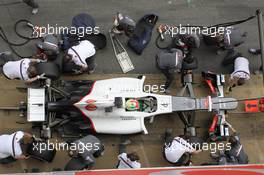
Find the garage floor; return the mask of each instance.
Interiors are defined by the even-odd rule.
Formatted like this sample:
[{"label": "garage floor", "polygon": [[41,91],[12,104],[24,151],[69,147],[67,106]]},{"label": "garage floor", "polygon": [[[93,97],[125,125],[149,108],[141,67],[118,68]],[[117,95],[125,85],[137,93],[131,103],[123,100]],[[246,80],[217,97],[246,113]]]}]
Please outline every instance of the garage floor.
[{"label": "garage floor", "polygon": [[[157,116],[152,124],[146,121],[146,126],[149,132],[148,135],[139,134],[127,136],[128,138],[132,140],[132,144],[127,147],[128,152],[135,151],[140,155],[142,167],[152,167],[171,166],[163,159],[161,151],[163,143],[161,138],[163,133],[166,128],[173,128],[173,133],[175,136],[183,133],[183,125],[177,115],[173,114],[169,115]],[[263,113],[249,114],[243,114],[243,105],[240,105],[238,109],[230,112],[227,119],[241,135],[241,139],[249,156],[250,163],[264,163],[264,153],[263,149],[264,139],[264,117]],[[66,152],[58,151],[54,161],[51,163],[45,163],[30,159],[23,161],[18,161],[8,165],[0,165],[0,173],[22,173],[26,169],[29,171],[37,167],[41,171],[51,171],[55,168],[63,168],[69,159]],[[0,77],[0,106],[16,106],[21,101],[25,101],[26,97],[26,93],[16,88],[24,85],[18,81],[11,81],[7,80],[3,77]],[[106,146],[106,150],[104,156],[98,159],[94,168],[95,169],[105,169],[114,168],[117,162],[118,144],[120,141],[120,136],[114,135],[98,135]],[[0,111],[0,133],[11,133],[20,130],[31,132],[35,132],[31,129],[31,124],[26,123],[26,117],[19,117],[19,113],[14,111]],[[258,75],[253,75],[251,81],[246,85],[242,87],[238,87],[231,93],[225,96],[233,97],[240,99],[264,96],[264,93],[262,83],[262,76]],[[197,112],[197,116],[196,123],[198,128],[197,131],[199,136],[206,137],[208,129],[212,119],[212,115],[210,113],[202,112]],[[210,93],[205,84],[199,82],[201,81],[200,75],[195,75],[194,82],[194,89],[197,97],[206,96]],[[102,79],[114,77],[125,76],[120,74],[99,75],[86,75],[71,77],[63,77],[63,79]],[[200,165],[201,163],[210,162],[209,152],[202,152],[202,153],[193,157],[193,161],[194,165]],[[146,84],[150,85],[153,84],[159,85],[163,83],[163,78],[160,74],[150,75],[146,75]],[[174,84],[172,94],[175,94],[179,88],[179,79]],[[131,74],[130,77],[138,77],[134,74]],[[57,139],[56,137],[52,139]]]}]

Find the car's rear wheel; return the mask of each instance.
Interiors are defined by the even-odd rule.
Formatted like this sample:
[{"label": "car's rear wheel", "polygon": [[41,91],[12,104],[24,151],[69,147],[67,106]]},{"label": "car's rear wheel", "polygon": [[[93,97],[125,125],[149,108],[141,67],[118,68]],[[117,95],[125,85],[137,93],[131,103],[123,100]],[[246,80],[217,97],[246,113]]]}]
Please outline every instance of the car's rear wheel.
[{"label": "car's rear wheel", "polygon": [[66,164],[68,165],[66,165],[64,170],[67,171],[82,170],[86,169],[90,169],[92,165],[88,165],[85,163],[84,162],[81,157],[75,157],[77,158],[73,158]]},{"label": "car's rear wheel", "polygon": [[[26,153],[32,158],[34,158],[43,161],[50,162],[48,163],[52,162],[56,154],[56,149],[48,148],[49,145],[47,143],[43,142],[32,142],[28,147]],[[45,149],[43,149],[44,147],[45,144]]]},{"label": "car's rear wheel", "polygon": [[45,77],[52,79],[58,79],[60,76],[60,71],[59,67],[56,63],[50,62],[44,62],[42,63],[38,63],[36,66],[36,70],[37,68],[38,75],[40,75],[44,73],[45,75]]},{"label": "car's rear wheel", "polygon": [[193,136],[189,138],[189,142],[192,146],[194,148],[197,150],[202,149],[203,144],[204,142],[202,138],[195,136]]}]

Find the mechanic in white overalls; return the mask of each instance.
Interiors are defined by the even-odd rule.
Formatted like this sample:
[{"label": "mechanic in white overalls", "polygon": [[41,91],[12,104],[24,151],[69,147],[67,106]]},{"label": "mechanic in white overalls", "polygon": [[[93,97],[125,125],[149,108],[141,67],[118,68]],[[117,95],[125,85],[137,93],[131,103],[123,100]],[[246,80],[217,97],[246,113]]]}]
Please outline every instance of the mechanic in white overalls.
[{"label": "mechanic in white overalls", "polygon": [[94,72],[96,67],[95,61],[95,57],[94,56],[96,52],[95,47],[91,42],[87,40],[84,40],[79,43],[79,44],[68,49],[67,54],[63,57],[64,62],[67,62],[71,61],[76,65],[80,67],[80,73],[86,72],[90,73],[90,74]]},{"label": "mechanic in white overalls", "polygon": [[165,140],[164,151],[163,153],[166,160],[170,163],[176,166],[183,166],[181,165],[189,166],[191,163],[190,158],[191,154],[197,154],[201,152],[203,150],[197,150],[188,142],[184,139],[180,137],[171,138],[171,133],[166,132],[165,135]]},{"label": "mechanic in white overalls", "polygon": [[226,64],[224,65],[233,64],[234,64],[234,70],[231,74],[228,83],[229,83],[227,91],[228,92],[232,91],[232,88],[236,86],[240,86],[246,83],[246,81],[250,80],[250,76],[249,63],[248,59],[244,57],[239,53],[240,54],[236,54],[238,55],[227,60],[225,60],[222,62]]},{"label": "mechanic in white overalls", "polygon": [[35,66],[35,64],[41,61],[38,59],[30,59],[26,58],[16,61],[15,60],[10,52],[3,52],[5,53],[0,53],[0,63],[1,71],[6,78],[11,80],[16,79],[24,80],[27,84],[29,84],[35,81],[44,77],[44,75],[37,75],[37,71]]},{"label": "mechanic in white overalls", "polygon": [[19,159],[27,159],[28,157],[24,155],[23,154],[21,146],[21,144],[27,144],[31,142],[33,137],[31,134],[25,132],[19,131],[16,132],[10,135],[4,134],[5,135],[0,135],[0,163],[3,164],[11,163],[12,162]]},{"label": "mechanic in white overalls", "polygon": [[137,161],[139,161],[139,156],[137,154],[133,153],[128,154],[126,153],[122,153],[118,155],[118,163],[117,168],[120,169],[136,169],[141,168],[141,164]]},{"label": "mechanic in white overalls", "polygon": [[[141,168],[141,163],[139,161],[140,159],[136,152],[128,153],[126,153],[126,145],[127,145],[131,143],[131,141],[127,139],[128,140],[123,140],[119,145],[119,152],[118,159],[118,163],[116,167],[119,169],[134,169]],[[122,140],[122,137],[121,138]]]}]

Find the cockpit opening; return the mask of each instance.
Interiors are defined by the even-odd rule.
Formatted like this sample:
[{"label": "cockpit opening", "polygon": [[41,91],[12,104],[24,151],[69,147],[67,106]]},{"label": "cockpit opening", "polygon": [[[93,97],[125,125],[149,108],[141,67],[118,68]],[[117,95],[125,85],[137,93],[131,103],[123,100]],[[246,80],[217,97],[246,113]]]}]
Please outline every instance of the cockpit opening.
[{"label": "cockpit opening", "polygon": [[147,96],[148,97],[132,98],[125,98],[125,107],[126,111],[135,111],[146,112],[151,113],[156,111],[157,109],[157,99],[155,97]]}]

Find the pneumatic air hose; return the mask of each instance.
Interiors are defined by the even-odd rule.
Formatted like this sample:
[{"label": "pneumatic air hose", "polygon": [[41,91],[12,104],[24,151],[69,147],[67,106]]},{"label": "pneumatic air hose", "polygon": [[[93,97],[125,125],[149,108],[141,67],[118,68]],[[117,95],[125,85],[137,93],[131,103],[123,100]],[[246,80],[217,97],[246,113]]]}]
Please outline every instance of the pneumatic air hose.
[{"label": "pneumatic air hose", "polygon": [[[0,27],[0,36],[3,40],[4,42],[8,44],[9,48],[11,49],[14,54],[21,58],[29,58],[33,56],[23,56],[18,53],[14,48],[14,47],[23,46],[27,44],[32,40],[36,39],[38,39],[31,36],[25,36],[20,33],[19,34],[18,28],[19,24],[23,23],[29,26],[33,26],[30,21],[25,19],[21,19],[16,22],[14,26],[14,30],[17,36],[19,36],[20,39],[21,37],[24,41],[20,43],[15,43],[10,41],[6,35],[6,34],[2,27]],[[32,27],[32,33],[34,32],[34,28]]]},{"label": "pneumatic air hose", "polygon": [[[222,23],[210,26],[202,26],[196,25],[192,26],[188,25],[182,26],[181,27],[187,27],[185,28],[191,27],[208,28],[217,27],[215,28],[222,27],[226,27],[240,24],[248,21],[255,18],[256,16],[257,15],[252,15],[254,16],[251,16],[245,19],[241,20],[239,20],[231,22]],[[156,39],[155,43],[157,47],[157,48],[162,49],[169,49],[171,46],[171,44],[162,47],[160,44],[160,41],[162,41],[165,39],[162,39],[162,34],[166,32],[167,31],[159,31],[159,34]],[[175,27],[179,27],[181,26],[172,26]]]}]

